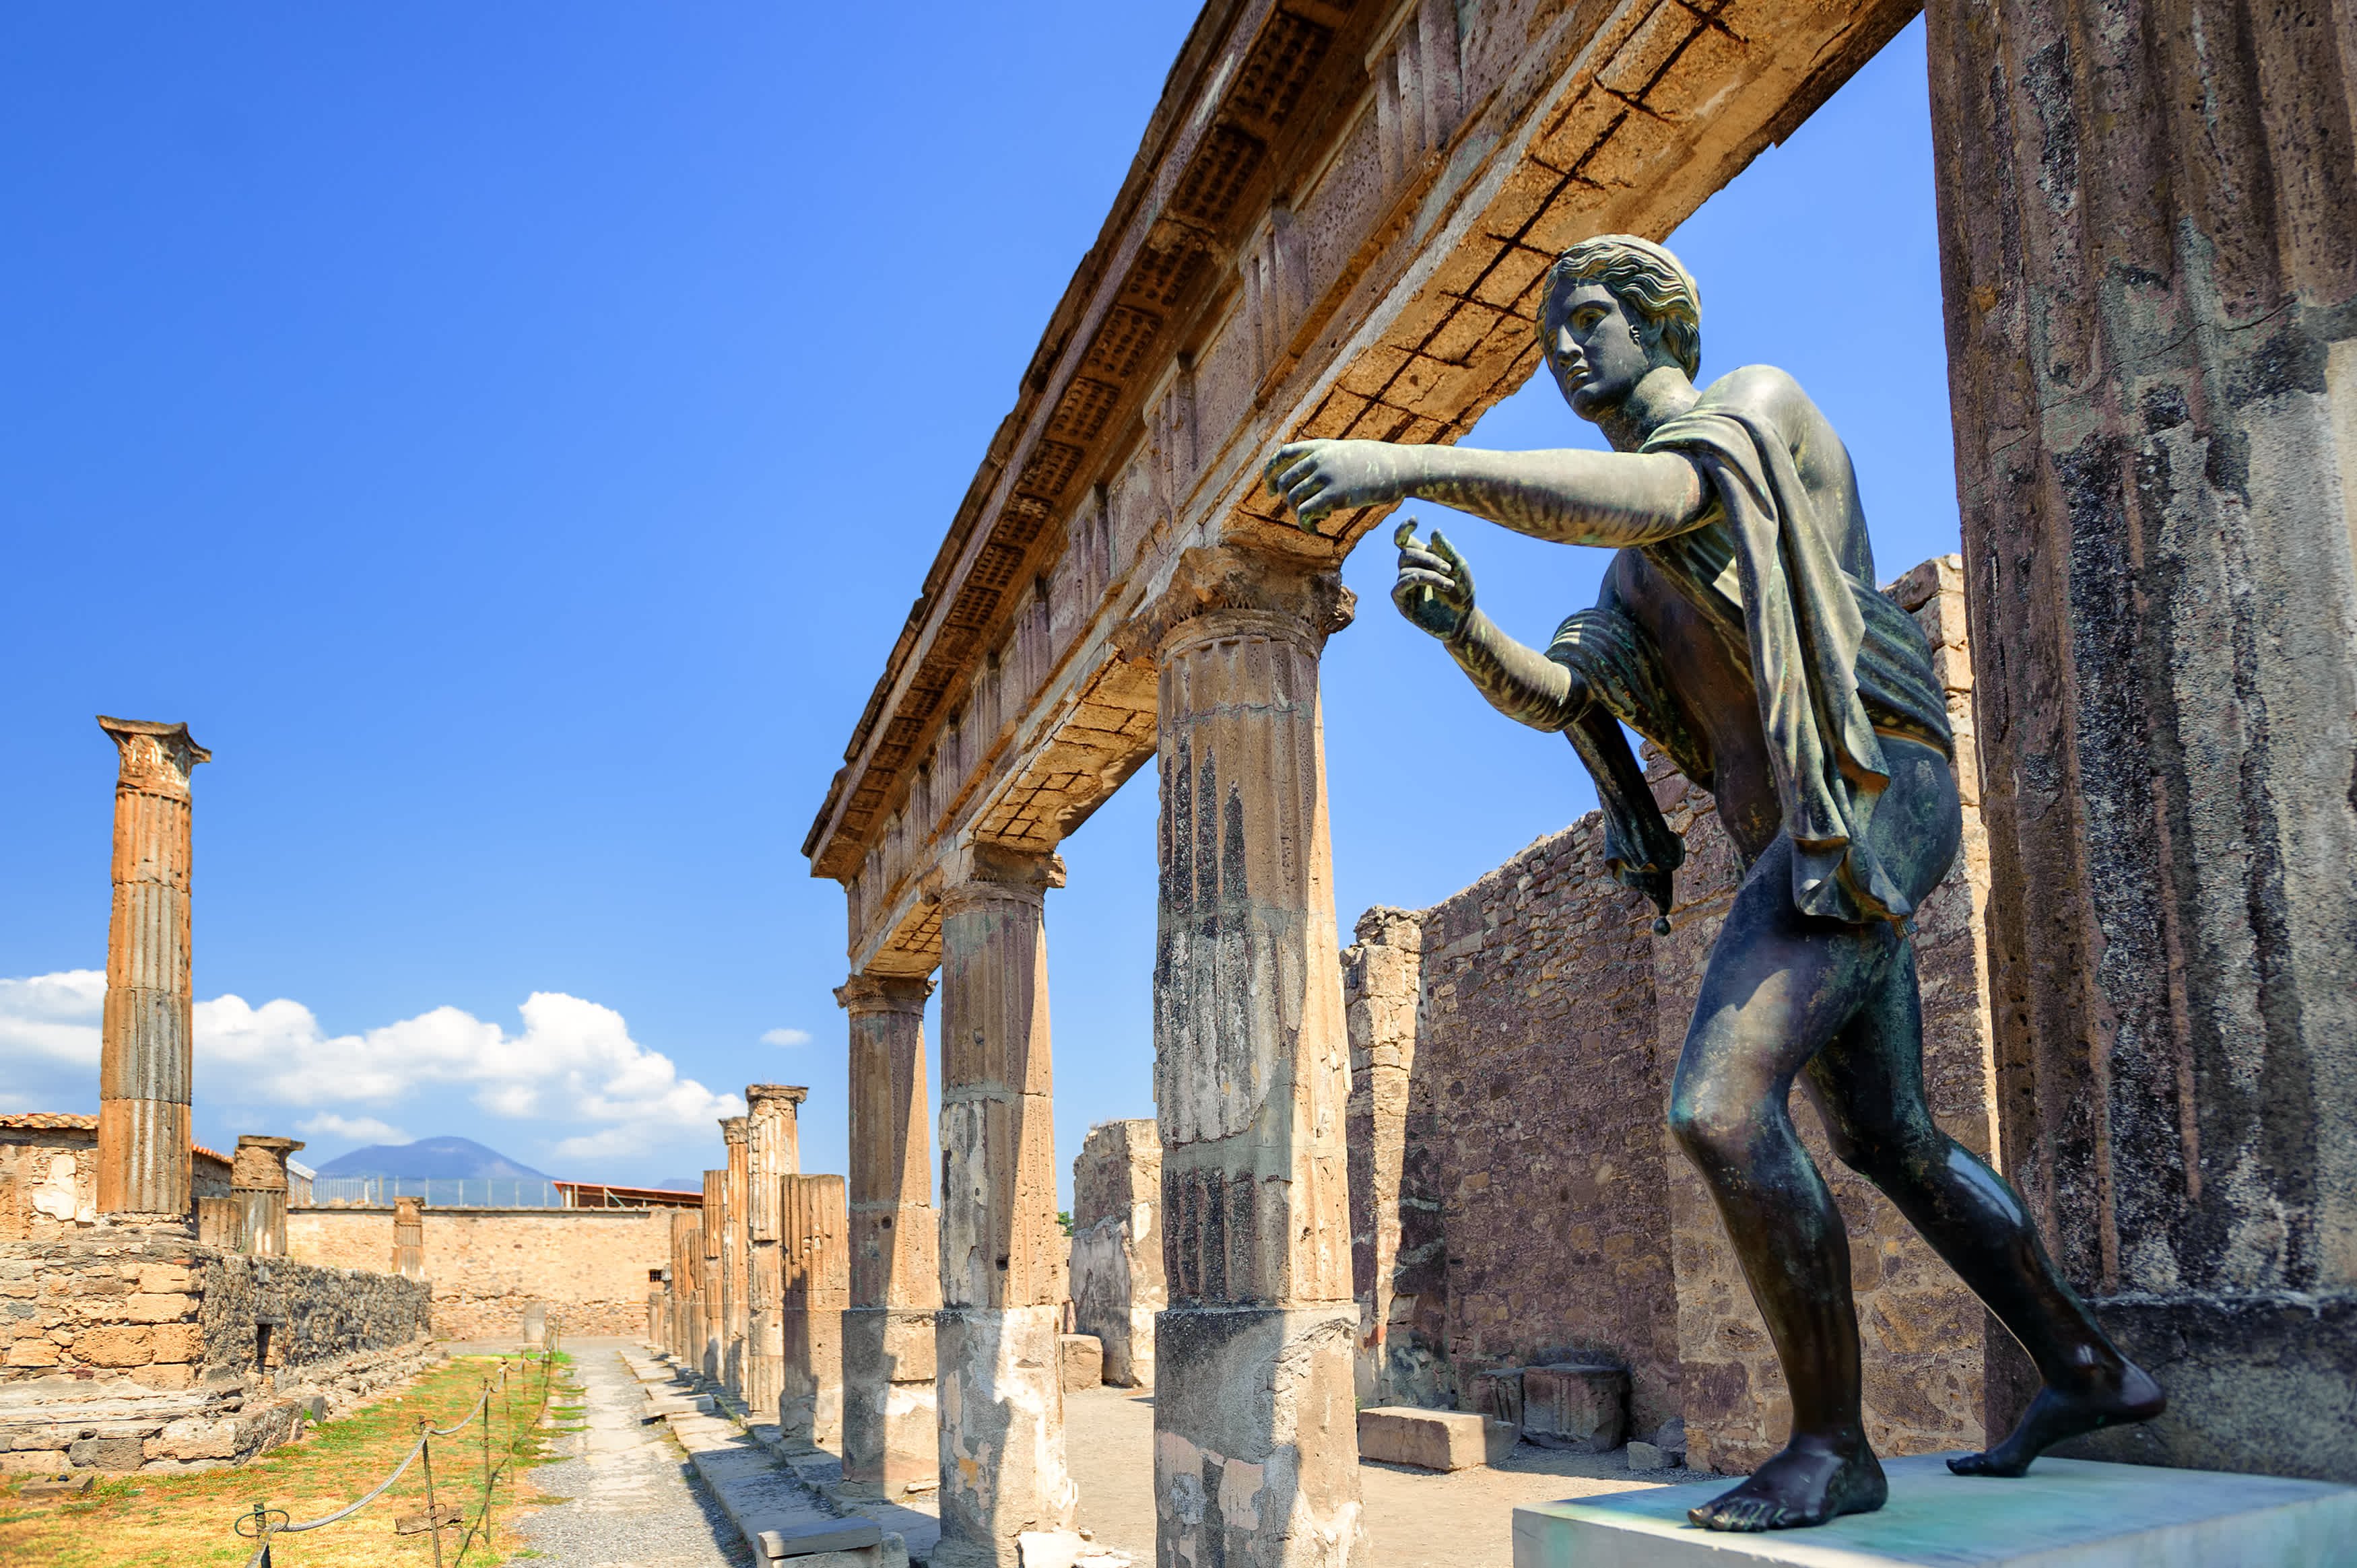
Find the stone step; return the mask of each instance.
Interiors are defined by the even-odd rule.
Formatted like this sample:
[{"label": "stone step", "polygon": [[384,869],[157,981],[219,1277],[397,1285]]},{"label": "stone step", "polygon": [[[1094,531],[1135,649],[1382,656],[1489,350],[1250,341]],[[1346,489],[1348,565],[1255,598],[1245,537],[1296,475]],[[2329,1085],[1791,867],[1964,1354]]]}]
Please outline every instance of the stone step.
[{"label": "stone step", "polygon": [[1487,1418],[1478,1413],[1431,1410],[1411,1407],[1379,1407],[1359,1411],[1357,1421],[1360,1455],[1364,1459],[1446,1472],[1487,1466],[1503,1458],[1514,1446],[1517,1430],[1510,1423]]},{"label": "stone step", "polygon": [[885,1530],[877,1520],[857,1515],[845,1516],[778,1459],[762,1442],[720,1413],[709,1399],[697,1399],[697,1410],[669,1410],[662,1415],[699,1476],[744,1537],[757,1563],[792,1563],[795,1568],[907,1568],[909,1558],[904,1536]]}]

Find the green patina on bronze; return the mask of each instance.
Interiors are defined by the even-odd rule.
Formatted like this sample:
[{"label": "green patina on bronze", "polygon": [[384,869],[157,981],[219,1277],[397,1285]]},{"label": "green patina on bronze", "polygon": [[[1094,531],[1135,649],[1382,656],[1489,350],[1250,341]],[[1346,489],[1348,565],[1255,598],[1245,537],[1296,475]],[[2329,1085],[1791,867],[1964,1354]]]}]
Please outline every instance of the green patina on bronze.
[{"label": "green patina on bronze", "polygon": [[1395,605],[1446,648],[1491,704],[1523,724],[1566,734],[1596,779],[1615,873],[1668,913],[1684,845],[1661,817],[1620,726],[1649,737],[1714,798],[1746,872],[1716,944],[1675,1073],[1670,1125],[1709,1187],[1783,1365],[1794,1408],[1791,1442],[1752,1477],[1690,1516],[1706,1529],[1749,1530],[1810,1525],[1882,1506],[1888,1487],[1862,1429],[1859,1345],[1842,1219],[1789,1119],[1796,1080],[1815,1102],[1836,1154],[1888,1196],[2029,1351],[2046,1385],[2006,1442],[1951,1464],[1963,1474],[2019,1476],[2044,1447],[2079,1433],[2159,1413],[2162,1391],[2120,1354],[2050,1263],[2020,1199],[2004,1179],[1939,1130],[1923,1101],[1921,1005],[1909,914],[1948,872],[1962,836],[1951,732],[1925,639],[1910,616],[1878,592],[1863,510],[1846,447],[1792,377],[1767,366],[1742,367],[1699,389],[1699,290],[1666,249],[1632,236],[1600,236],[1566,252],[1551,271],[1540,326],[1546,363],[1573,411],[1603,429],[1612,451],[1500,452],[1358,441],[1305,441],[1279,448],[1266,474],[1307,529],[1329,512],[1422,496],[1540,539],[1616,550],[1598,604],[1567,618],[1544,651],[1516,641],[1479,610],[1469,564],[1445,536],[1400,526]]}]

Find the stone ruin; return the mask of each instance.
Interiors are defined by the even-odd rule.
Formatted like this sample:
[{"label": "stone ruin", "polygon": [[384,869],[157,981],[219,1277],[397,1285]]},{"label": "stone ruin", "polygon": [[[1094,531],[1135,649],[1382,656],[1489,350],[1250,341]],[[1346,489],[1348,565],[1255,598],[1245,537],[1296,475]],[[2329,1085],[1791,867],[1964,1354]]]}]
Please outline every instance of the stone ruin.
[{"label": "stone ruin", "polygon": [[0,1469],[12,1474],[197,1470],[242,1462],[300,1433],[303,1423],[412,1374],[427,1360],[429,1288],[416,1278],[310,1266],[286,1258],[287,1157],[303,1144],[286,1138],[246,1134],[228,1159],[190,1143],[190,770],[210,758],[183,725],[100,719],[120,751],[99,1116],[37,1114],[0,1117]]},{"label": "stone ruin", "polygon": [[[1351,613],[1335,569],[1383,508],[1299,533],[1259,484],[1265,455],[1302,435],[1452,442],[1534,370],[1538,281],[1564,247],[1600,231],[1660,236],[1801,122],[1920,10],[1911,0],[1730,0],[1730,4],[1263,0],[1205,13],[1189,36],[1099,237],[1057,306],[873,689],[803,849],[845,893],[853,1081],[845,1445],[860,1474],[896,1492],[952,1452],[996,1476],[943,1498],[944,1561],[1012,1563],[1020,1532],[1063,1518],[1053,1408],[1028,1370],[986,1398],[1008,1346],[1032,1344],[1053,1283],[1045,925],[1059,843],[1149,760],[1162,798],[1154,1005],[1165,1308],[1157,1315],[1155,1491],[1165,1558],[1235,1564],[1342,1563],[1359,1534],[1354,1401],[1369,1386],[1439,1399],[1534,1356],[1621,1354],[1641,1415],[1685,1409],[1695,1453],[1746,1463],[1778,1397],[1677,1164],[1634,1121],[1711,910],[1692,903],[1658,950],[1589,875],[1579,829],[1480,898],[1591,918],[1616,980],[1578,1004],[1599,1101],[1566,1125],[1602,1141],[1534,1197],[1566,1230],[1529,1261],[1577,1293],[1624,1262],[1642,1289],[1587,1326],[1424,1254],[1480,1225],[1469,1139],[1415,1120],[1417,1076],[1488,993],[1483,930],[1462,900],[1367,932],[1346,1009],[1326,837],[1318,666]],[[1949,894],[1943,942],[1975,951],[1986,1022],[1945,1028],[1939,1105],[2021,1188],[2065,1274],[2190,1413],[2088,1441],[2084,1452],[2166,1463],[2357,1479],[2357,803],[2349,788],[2357,683],[2357,246],[2351,246],[2351,39],[2304,13],[2223,14],[1936,0],[1925,11],[1960,502],[1963,615],[1975,631],[1971,769],[1986,854]],[[2012,1418],[2029,1395],[2018,1363],[1881,1237],[1871,1204],[1846,1199],[1889,1316],[1879,1348],[1933,1380],[1872,1394],[1884,1434],[1928,1443]],[[944,1213],[929,1216],[920,1007],[938,971],[945,1015]],[[935,1349],[961,1400],[930,1403]],[[1479,1113],[1427,1084],[1464,1131]]]}]

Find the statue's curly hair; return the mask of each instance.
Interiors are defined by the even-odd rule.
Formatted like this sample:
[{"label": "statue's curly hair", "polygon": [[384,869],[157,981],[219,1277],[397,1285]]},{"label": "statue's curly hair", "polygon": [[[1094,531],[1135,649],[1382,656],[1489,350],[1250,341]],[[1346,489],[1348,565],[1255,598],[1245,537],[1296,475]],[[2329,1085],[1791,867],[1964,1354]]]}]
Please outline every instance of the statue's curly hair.
[{"label": "statue's curly hair", "polygon": [[1603,286],[1625,305],[1659,325],[1663,342],[1691,379],[1699,374],[1699,286],[1673,252],[1656,243],[1633,235],[1608,234],[1591,237],[1566,250],[1550,267],[1542,298],[1566,282],[1594,282]]}]

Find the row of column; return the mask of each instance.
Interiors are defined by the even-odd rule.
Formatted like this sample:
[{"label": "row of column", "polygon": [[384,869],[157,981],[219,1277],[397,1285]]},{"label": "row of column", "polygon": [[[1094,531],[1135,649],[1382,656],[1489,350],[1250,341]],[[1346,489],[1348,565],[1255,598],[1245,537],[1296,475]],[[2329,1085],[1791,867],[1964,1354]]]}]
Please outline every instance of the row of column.
[{"label": "row of column", "polygon": [[[1348,1084],[1317,671],[1325,636],[1349,621],[1350,596],[1332,575],[1236,549],[1189,550],[1169,589],[1121,631],[1125,653],[1157,664],[1162,802],[1154,1015],[1169,1307],[1157,1320],[1155,1477],[1162,1561],[1340,1565],[1361,1541],[1351,1353],[1357,1321],[1351,1283],[1343,1117]],[[1068,1255],[1057,1216],[1044,893],[1063,881],[1059,859],[972,843],[952,853],[942,875],[942,1211],[930,1213],[923,1015],[929,979],[860,973],[836,993],[851,1021],[850,1305],[844,1315],[845,1476],[889,1496],[937,1482],[942,1530],[936,1563],[1017,1565],[1024,1534],[1072,1530],[1078,1493],[1066,1467],[1057,1344]]]}]

